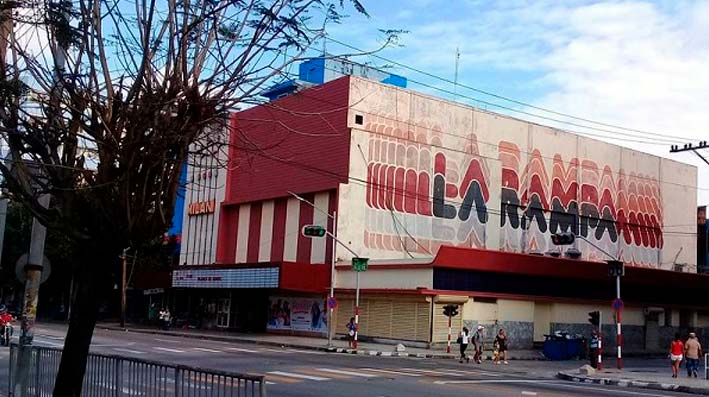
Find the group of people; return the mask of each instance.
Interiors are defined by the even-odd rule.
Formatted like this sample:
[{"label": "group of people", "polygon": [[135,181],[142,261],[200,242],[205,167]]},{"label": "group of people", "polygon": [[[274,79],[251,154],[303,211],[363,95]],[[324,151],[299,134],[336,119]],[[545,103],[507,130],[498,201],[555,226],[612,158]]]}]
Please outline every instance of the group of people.
[{"label": "group of people", "polygon": [[0,345],[9,345],[11,335],[12,331],[11,323],[14,321],[14,317],[9,313],[4,305],[0,305]]},{"label": "group of people", "polygon": [[702,347],[695,333],[694,332],[690,332],[686,341],[683,342],[679,333],[676,333],[673,341],[671,342],[669,354],[672,366],[672,377],[677,379],[679,372],[680,365],[684,360],[688,377],[698,377],[698,373],[700,358],[702,355]]},{"label": "group of people", "polygon": [[[479,324],[475,333],[471,335],[469,329],[466,327],[463,328],[457,341],[460,346],[460,356],[459,363],[470,362],[470,357],[465,354],[469,344],[472,344],[474,349],[473,361],[478,364],[482,363],[484,344],[484,327]],[[508,337],[505,329],[501,328],[498,332],[493,343],[493,360],[498,366],[502,361],[507,366]]]}]

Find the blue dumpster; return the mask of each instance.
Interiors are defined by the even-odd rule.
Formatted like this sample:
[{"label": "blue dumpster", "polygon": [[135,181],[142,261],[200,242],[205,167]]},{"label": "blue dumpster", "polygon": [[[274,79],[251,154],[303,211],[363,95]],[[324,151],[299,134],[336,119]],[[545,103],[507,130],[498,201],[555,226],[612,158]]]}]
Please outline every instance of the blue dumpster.
[{"label": "blue dumpster", "polygon": [[578,337],[573,337],[565,333],[558,332],[552,335],[545,335],[545,340],[543,348],[543,353],[546,358],[554,361],[567,360],[575,358],[580,356],[582,349],[582,339]]}]

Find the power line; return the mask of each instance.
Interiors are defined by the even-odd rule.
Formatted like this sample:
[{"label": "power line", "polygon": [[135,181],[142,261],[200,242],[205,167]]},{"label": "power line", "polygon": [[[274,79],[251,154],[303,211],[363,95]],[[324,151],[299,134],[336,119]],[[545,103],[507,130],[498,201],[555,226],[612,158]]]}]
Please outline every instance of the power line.
[{"label": "power line", "polygon": [[[409,127],[414,127],[458,138],[471,140],[469,136],[458,135],[436,130],[432,128],[407,121],[403,121],[381,114],[373,113],[358,109],[352,109],[350,106],[349,109],[368,115],[391,121]],[[699,191],[709,191],[709,188],[704,188],[694,185],[683,184],[644,176],[636,174],[632,177],[653,183],[664,184],[686,188],[695,189]],[[457,148],[453,148],[446,146],[440,146],[431,144],[429,146],[446,150],[451,152],[463,154],[469,156],[496,161],[501,161],[496,157],[487,156],[479,153],[475,154]],[[555,157],[520,149],[520,153],[536,156],[545,159],[555,161]],[[308,96],[308,91],[297,94],[304,97],[316,100],[322,103],[336,105],[336,103],[320,98],[316,98]],[[412,141],[407,139],[370,131],[365,132],[394,140],[403,140],[411,142]],[[488,145],[495,148],[500,144],[482,140],[477,135],[474,143]],[[579,161],[576,166],[582,170],[601,171],[585,165],[583,161]],[[287,112],[290,110],[277,106],[274,102],[269,102],[263,106],[272,107],[279,111]],[[292,133],[301,134],[299,130],[286,126],[280,122],[278,123]],[[240,120],[263,122],[270,121],[263,119],[250,119],[245,117]],[[320,137],[330,137],[343,134],[339,132],[336,134],[315,134]],[[621,171],[610,171],[615,176],[621,176]],[[263,150],[263,148],[257,148],[255,143],[251,142],[255,150]],[[659,160],[663,157],[647,154]],[[314,133],[302,133],[302,135],[310,136]],[[270,120],[274,122],[278,122],[278,120]],[[246,150],[243,147],[237,149]],[[295,114],[301,115],[300,111]]]},{"label": "power line", "polygon": [[[381,56],[377,54],[368,54],[371,56],[386,62],[441,81],[452,84],[495,98],[548,113],[601,126],[663,138],[668,138],[674,140],[691,140],[691,138],[686,138],[680,136],[625,127],[619,125],[602,122],[553,110],[548,108],[538,106],[478,88],[452,81],[448,79],[404,64]],[[350,49],[361,52],[365,52],[354,46],[342,42],[333,38],[329,38],[329,40]],[[369,68],[377,69],[367,65]],[[494,104],[492,106],[500,106]]]},{"label": "power line", "polygon": [[[582,134],[596,138],[611,139],[619,141],[661,146],[681,142],[677,139],[672,139],[658,138],[651,140],[645,139],[636,135],[621,132],[613,130],[585,125],[552,117],[545,116],[483,100],[429,84],[408,78],[407,81],[424,87],[450,95],[460,97],[489,106],[507,110],[516,113],[553,122],[596,131],[624,136],[627,138],[622,138],[589,132],[583,131],[568,131],[578,134]],[[347,61],[354,64],[367,67],[385,73],[389,73],[382,69],[350,61]],[[331,68],[325,68],[334,71],[338,71]],[[528,122],[526,119],[522,121]]]}]

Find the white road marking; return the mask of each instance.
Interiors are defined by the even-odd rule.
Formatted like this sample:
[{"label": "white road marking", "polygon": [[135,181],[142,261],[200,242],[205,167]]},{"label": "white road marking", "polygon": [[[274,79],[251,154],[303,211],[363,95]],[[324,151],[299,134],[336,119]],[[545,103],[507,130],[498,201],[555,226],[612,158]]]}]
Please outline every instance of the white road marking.
[{"label": "white road marking", "polygon": [[263,349],[263,351],[273,352],[278,353],[290,354],[294,353],[294,351],[290,351],[281,349],[282,350],[276,349]]},{"label": "white road marking", "polygon": [[269,381],[264,382],[268,385],[273,385],[277,384],[277,383]]},{"label": "white road marking", "polygon": [[443,375],[457,377],[463,377],[464,375],[459,373],[442,371],[426,370],[422,369],[410,368],[402,368],[403,370],[429,374],[439,375]]},{"label": "white road marking", "polygon": [[266,372],[269,374],[292,378],[309,380],[318,381],[323,381],[330,380],[330,378],[312,376],[295,373],[286,372],[280,371],[272,371],[270,372]]},{"label": "white road marking", "polygon": [[64,345],[64,344],[52,342],[40,340],[35,340],[35,342],[50,346],[51,347],[63,347]]},{"label": "white road marking", "polygon": [[45,334],[39,334],[41,335],[36,335],[45,338],[56,340],[62,340],[66,339],[62,336],[49,335]]},{"label": "white road marking", "polygon": [[419,374],[403,372],[399,371],[390,370],[374,368],[359,368],[362,370],[370,372],[376,372],[392,374],[413,377],[420,377],[424,375]]},{"label": "white road marking", "polygon": [[325,352],[320,351],[302,350],[297,350],[291,349],[290,351],[295,353],[310,354],[315,354],[317,355],[330,354]]},{"label": "white road marking", "polygon": [[127,349],[121,348],[113,348],[113,350],[120,352],[122,352],[134,354],[146,354],[146,352],[134,350]]},{"label": "white road marking", "polygon": [[523,391],[522,390],[521,395],[526,396],[535,396],[539,395],[535,392]]},{"label": "white road marking", "polygon": [[499,380],[470,380],[448,381],[436,381],[432,383],[439,384],[503,384],[530,383],[549,384],[558,385],[555,383],[551,383],[547,380],[538,380],[516,379],[503,379]]},{"label": "white road marking", "polygon": [[325,372],[344,375],[354,376],[368,378],[378,377],[380,375],[369,374],[352,371],[323,368],[317,368],[316,370],[321,372]]},{"label": "white road marking", "polygon": [[203,351],[203,352],[218,353],[222,353],[222,351],[205,348],[197,347],[196,347],[192,349],[194,350]]},{"label": "white road marking", "polygon": [[158,338],[154,338],[154,340],[161,342],[170,343],[181,343],[184,341],[175,340],[171,340]]},{"label": "white road marking", "polygon": [[163,351],[175,353],[185,353],[185,351],[181,350],[168,348],[158,347],[153,347],[153,349]]},{"label": "white road marking", "polygon": [[259,351],[255,350],[240,348],[229,347],[225,350],[240,352],[249,353],[259,353]]},{"label": "white road marking", "polygon": [[477,369],[463,370],[450,369],[446,368],[445,370],[447,371],[459,373],[466,375],[471,375],[469,374],[495,377],[501,377],[504,375],[501,373],[491,372]]}]

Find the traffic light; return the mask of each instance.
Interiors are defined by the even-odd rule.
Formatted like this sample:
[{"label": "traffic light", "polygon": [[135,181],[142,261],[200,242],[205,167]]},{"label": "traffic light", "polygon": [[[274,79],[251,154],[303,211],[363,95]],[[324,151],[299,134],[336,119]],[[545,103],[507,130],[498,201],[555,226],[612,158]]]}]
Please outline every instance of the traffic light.
[{"label": "traffic light", "polygon": [[598,311],[593,311],[588,313],[589,317],[588,322],[597,327],[599,326],[600,322],[600,312]]},{"label": "traffic light", "polygon": [[563,232],[561,233],[556,233],[551,236],[552,243],[555,245],[568,245],[572,244],[575,240],[575,236],[574,233],[568,232]]},{"label": "traffic light", "polygon": [[608,266],[608,273],[610,277],[613,277],[624,276],[624,263],[621,261],[609,260],[608,262],[607,260]]},{"label": "traffic light", "polygon": [[326,235],[326,230],[322,226],[314,225],[305,225],[302,230],[302,232],[303,236],[310,237],[322,237]]},{"label": "traffic light", "polygon": [[459,314],[458,313],[458,305],[447,305],[442,309],[444,309],[443,314],[448,317],[454,317]]}]

